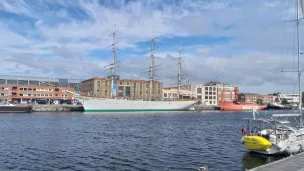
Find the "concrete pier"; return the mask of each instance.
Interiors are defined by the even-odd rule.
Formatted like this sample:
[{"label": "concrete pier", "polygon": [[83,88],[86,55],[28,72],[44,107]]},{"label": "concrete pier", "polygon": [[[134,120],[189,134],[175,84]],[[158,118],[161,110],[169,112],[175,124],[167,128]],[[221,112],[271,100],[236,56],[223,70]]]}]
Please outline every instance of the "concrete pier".
[{"label": "concrete pier", "polygon": [[199,104],[201,105],[194,105],[195,110],[220,110],[220,106],[210,105],[210,106]]},{"label": "concrete pier", "polygon": [[251,169],[248,171],[304,171],[304,153],[302,153],[282,159],[274,162]]},{"label": "concrete pier", "polygon": [[33,105],[32,107],[32,111],[35,112],[59,112],[76,111],[84,111],[83,107],[80,105]]}]

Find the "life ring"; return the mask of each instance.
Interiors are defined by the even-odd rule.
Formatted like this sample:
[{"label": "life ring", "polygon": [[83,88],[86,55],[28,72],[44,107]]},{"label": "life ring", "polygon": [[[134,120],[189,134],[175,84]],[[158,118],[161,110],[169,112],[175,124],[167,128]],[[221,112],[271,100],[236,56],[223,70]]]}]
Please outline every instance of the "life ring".
[{"label": "life ring", "polygon": [[246,134],[246,129],[244,128],[242,128],[242,133],[243,135]]}]

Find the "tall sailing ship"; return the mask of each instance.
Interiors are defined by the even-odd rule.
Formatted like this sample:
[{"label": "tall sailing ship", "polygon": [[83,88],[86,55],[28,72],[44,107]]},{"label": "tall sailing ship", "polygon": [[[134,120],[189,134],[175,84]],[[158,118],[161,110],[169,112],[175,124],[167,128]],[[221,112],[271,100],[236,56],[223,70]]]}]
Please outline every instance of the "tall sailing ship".
[{"label": "tall sailing ship", "polygon": [[[116,56],[115,51],[115,44],[119,42],[115,40],[116,33],[117,31],[115,27],[115,31],[109,36],[113,36],[113,43],[109,46],[112,46],[112,62],[109,66],[111,73],[109,81],[111,81],[111,89],[110,98],[87,97],[79,96],[76,98],[81,101],[82,101],[85,112],[121,112],[144,111],[177,111],[190,110],[194,110],[194,104],[199,101],[193,100],[185,100],[163,101],[152,101],[152,87],[154,79],[155,70],[158,70],[155,65],[154,46],[154,39],[152,39],[152,47],[149,51],[151,52],[150,59],[150,66],[148,67],[150,88],[149,97],[147,101],[142,100],[138,100],[120,99],[116,97],[116,88],[117,76],[115,70],[117,66]],[[178,76],[177,74],[178,80],[178,86],[179,88],[181,83],[180,79],[180,75],[181,65],[179,65]],[[179,54],[181,55],[181,50]],[[181,57],[179,58],[181,61]]]}]

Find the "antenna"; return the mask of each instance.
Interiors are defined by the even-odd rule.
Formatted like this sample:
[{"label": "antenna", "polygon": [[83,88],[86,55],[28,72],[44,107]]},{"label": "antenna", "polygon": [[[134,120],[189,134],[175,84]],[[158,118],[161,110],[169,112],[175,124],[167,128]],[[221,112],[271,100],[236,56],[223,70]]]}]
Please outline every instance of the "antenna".
[{"label": "antenna", "polygon": [[[116,69],[118,65],[117,66],[118,61],[116,61],[116,57],[115,44],[119,43],[117,42],[120,42],[115,40],[116,36],[116,32],[117,34],[118,30],[116,30],[116,24],[114,24],[114,32],[109,35],[113,37],[113,40],[112,44],[107,47],[112,47],[112,63],[104,67],[106,67],[105,71],[106,70],[111,70],[111,76],[110,74],[111,84],[110,97],[112,98],[116,96],[116,90],[113,90],[114,88],[116,89],[116,81],[117,79],[116,72],[115,68]],[[114,85],[115,83],[115,87]]]},{"label": "antenna", "polygon": [[225,93],[224,85],[225,87],[224,78],[224,72],[222,75],[222,85],[223,83],[222,87],[221,98],[222,102],[225,98],[224,99]]}]

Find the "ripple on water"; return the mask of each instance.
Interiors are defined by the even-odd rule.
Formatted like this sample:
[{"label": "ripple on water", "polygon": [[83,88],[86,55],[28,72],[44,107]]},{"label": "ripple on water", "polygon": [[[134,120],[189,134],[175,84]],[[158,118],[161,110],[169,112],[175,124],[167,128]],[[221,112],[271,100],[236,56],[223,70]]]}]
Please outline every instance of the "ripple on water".
[{"label": "ripple on water", "polygon": [[244,149],[240,143],[241,136],[240,131],[244,124],[241,119],[252,116],[250,113],[192,112],[178,112],[174,113],[143,113],[87,115],[76,113],[51,114],[47,113],[41,114],[21,114],[0,115],[0,128],[2,132],[0,139],[0,169],[17,170],[136,170],[159,170],[195,170],[201,166],[208,165],[211,170],[243,170],[261,165],[279,158],[267,158],[250,154]]}]

